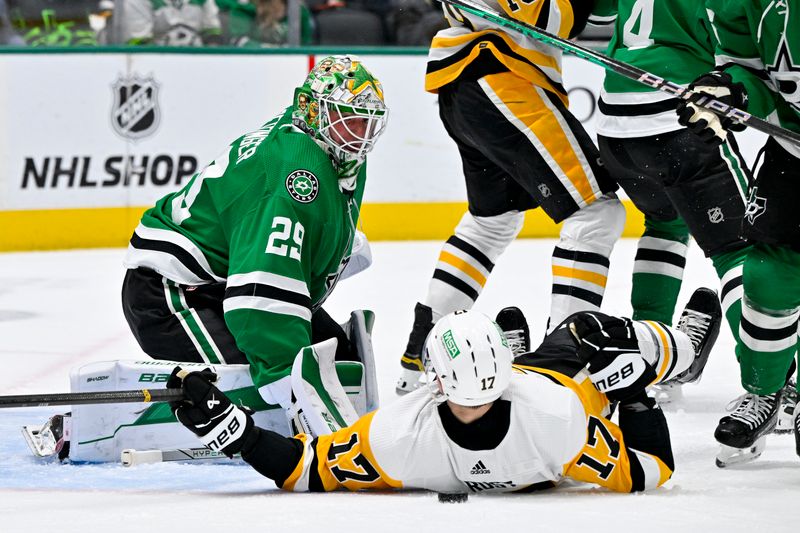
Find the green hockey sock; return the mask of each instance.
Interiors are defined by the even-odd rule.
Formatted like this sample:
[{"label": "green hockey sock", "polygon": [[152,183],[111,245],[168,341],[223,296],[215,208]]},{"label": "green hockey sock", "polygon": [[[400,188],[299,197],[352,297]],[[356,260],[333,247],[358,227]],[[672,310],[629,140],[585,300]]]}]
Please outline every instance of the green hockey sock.
[{"label": "green hockey sock", "polygon": [[679,218],[671,221],[656,221],[645,218],[645,230],[639,241],[633,271],[631,301],[634,320],[656,320],[671,326],[677,299],[681,286],[688,248],[689,232],[683,220]]},{"label": "green hockey sock", "polygon": [[744,264],[743,275],[744,296],[742,302],[742,314],[740,326],[741,347],[740,364],[742,383],[747,391],[758,394],[771,394],[782,387],[797,348],[797,321],[800,314],[800,254],[787,248],[757,243],[749,253]]},{"label": "green hockey sock", "polygon": [[722,309],[734,338],[736,342],[736,355],[738,360],[740,354],[740,340],[739,331],[741,316],[741,301],[743,293],[742,279],[743,267],[746,258],[752,247],[748,246],[736,250],[717,254],[710,258],[720,279],[720,298]]}]

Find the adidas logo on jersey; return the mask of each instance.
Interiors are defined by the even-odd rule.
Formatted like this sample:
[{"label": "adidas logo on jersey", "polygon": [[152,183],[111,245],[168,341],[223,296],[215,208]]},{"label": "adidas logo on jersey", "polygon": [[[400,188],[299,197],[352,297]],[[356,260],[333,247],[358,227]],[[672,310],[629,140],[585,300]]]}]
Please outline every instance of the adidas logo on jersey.
[{"label": "adidas logo on jersey", "polygon": [[474,465],[470,472],[470,475],[490,474],[492,472],[488,469],[487,469],[482,461],[480,461]]}]

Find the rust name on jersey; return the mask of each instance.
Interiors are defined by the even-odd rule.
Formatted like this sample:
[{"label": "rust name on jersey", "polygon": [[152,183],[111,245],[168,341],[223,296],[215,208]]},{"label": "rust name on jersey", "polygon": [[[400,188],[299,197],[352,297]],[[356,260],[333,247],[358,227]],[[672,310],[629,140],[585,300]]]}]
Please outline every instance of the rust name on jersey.
[{"label": "rust name on jersey", "polygon": [[94,158],[90,156],[60,156],[26,157],[19,182],[21,189],[66,189],[78,188],[82,189],[150,186],[174,188],[182,185],[196,173],[199,161],[195,155],[185,154],[144,154],[142,155],[113,155],[103,158]]},{"label": "rust name on jersey", "polygon": [[507,491],[518,486],[511,481],[483,481],[479,482],[471,481],[464,481],[465,484],[470,491],[474,493],[489,491]]}]

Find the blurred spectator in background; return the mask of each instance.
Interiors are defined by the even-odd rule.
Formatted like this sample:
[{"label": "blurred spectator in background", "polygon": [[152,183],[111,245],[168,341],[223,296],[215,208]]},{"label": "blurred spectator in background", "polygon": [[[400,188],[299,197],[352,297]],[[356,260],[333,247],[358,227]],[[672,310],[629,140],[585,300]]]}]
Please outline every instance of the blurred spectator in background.
[{"label": "blurred spectator in background", "polygon": [[433,37],[438,31],[447,27],[447,23],[444,17],[439,3],[431,0],[392,0],[392,10],[389,14],[387,20],[394,38],[394,44],[401,46],[430,46]]},{"label": "blurred spectator in background", "polygon": [[116,0],[116,8],[121,42],[128,44],[154,44],[164,46],[193,46],[222,44],[221,27],[217,5],[214,0]]},{"label": "blurred spectator in background", "polygon": [[347,45],[378,46],[387,44],[390,39],[387,30],[386,14],[391,10],[391,0],[308,0],[309,6],[315,14],[317,30],[317,42],[321,45]]},{"label": "blurred spectator in background", "polygon": [[9,15],[14,32],[29,46],[93,46],[98,44],[96,33],[90,25],[89,16],[99,10],[98,0],[6,0]]},{"label": "blurred spectator in background", "polygon": [[[216,0],[223,29],[223,39],[226,44],[243,47],[255,47],[267,45],[283,45],[288,44],[288,17],[287,0]],[[313,44],[314,36],[314,26],[311,12],[303,2],[300,0],[300,45],[307,45]]]},{"label": "blurred spectator in background", "polygon": [[8,8],[5,0],[0,0],[0,45],[25,45],[24,41],[13,29],[8,12]]}]

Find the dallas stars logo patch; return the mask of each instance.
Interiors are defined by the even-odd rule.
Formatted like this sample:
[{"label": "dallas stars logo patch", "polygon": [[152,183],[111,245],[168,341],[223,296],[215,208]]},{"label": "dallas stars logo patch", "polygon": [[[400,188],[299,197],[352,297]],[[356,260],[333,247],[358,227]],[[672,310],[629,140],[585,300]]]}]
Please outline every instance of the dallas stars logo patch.
[{"label": "dallas stars logo patch", "polygon": [[286,180],[286,187],[290,195],[297,201],[301,203],[310,203],[317,197],[319,189],[319,183],[317,177],[311,172],[304,170],[298,170],[291,173]]},{"label": "dallas stars logo patch", "polygon": [[747,204],[744,216],[751,225],[755,224],[755,220],[766,211],[767,198],[757,196],[758,187],[753,187]]}]

